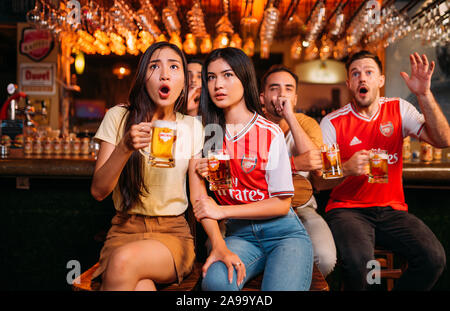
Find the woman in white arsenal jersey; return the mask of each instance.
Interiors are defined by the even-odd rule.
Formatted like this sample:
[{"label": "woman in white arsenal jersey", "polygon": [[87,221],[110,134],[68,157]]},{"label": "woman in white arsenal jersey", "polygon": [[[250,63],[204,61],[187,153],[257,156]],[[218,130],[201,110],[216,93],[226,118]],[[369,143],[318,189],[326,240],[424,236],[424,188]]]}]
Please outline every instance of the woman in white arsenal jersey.
[{"label": "woman in white arsenal jersey", "polygon": [[[309,236],[290,205],[294,191],[290,165],[283,134],[279,127],[263,117],[259,101],[255,72],[252,62],[241,50],[234,48],[226,48],[213,51],[206,59],[202,74],[203,84],[200,102],[200,107],[206,134],[210,125],[223,130],[211,137],[206,136],[204,156],[211,141],[221,148],[226,149],[231,158],[230,167],[232,178],[232,188],[214,193],[218,203],[206,196],[192,203],[196,218],[200,220],[211,241],[212,249],[203,267],[203,290],[218,291],[231,291],[240,290],[248,280],[259,274],[264,273],[261,290],[287,290],[292,291],[309,290],[312,275],[313,259],[313,251]],[[222,237],[217,221],[223,219],[227,219],[226,238]]]}]

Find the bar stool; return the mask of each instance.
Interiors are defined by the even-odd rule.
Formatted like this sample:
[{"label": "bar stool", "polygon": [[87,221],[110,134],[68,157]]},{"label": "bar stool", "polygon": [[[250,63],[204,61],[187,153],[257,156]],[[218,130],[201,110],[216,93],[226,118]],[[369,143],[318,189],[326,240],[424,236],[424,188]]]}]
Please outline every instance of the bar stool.
[{"label": "bar stool", "polygon": [[400,268],[394,268],[394,253],[391,251],[383,248],[379,246],[376,246],[374,252],[375,259],[380,263],[381,270],[380,273],[380,277],[386,279],[387,290],[390,291],[394,288],[394,280],[399,279],[407,267],[407,262],[403,258],[399,257],[400,264]]},{"label": "bar stool", "polygon": [[[407,267],[407,262],[401,257],[398,258],[400,264],[400,268],[394,268],[394,253],[391,251],[379,246],[375,246],[374,252],[374,256],[375,260],[377,260],[380,265],[381,270],[380,273],[380,278],[386,280],[386,287],[387,291],[391,291],[394,286],[394,280],[399,279]],[[340,286],[340,291],[345,290],[344,284],[341,279]]]}]

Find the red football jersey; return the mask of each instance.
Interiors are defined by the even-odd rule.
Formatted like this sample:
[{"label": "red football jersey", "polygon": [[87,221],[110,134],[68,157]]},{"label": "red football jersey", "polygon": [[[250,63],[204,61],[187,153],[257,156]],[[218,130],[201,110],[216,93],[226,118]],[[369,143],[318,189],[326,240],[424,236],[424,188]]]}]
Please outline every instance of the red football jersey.
[{"label": "red football jersey", "polygon": [[398,210],[408,210],[405,202],[402,181],[402,152],[403,138],[409,135],[419,137],[424,126],[424,117],[408,102],[399,98],[380,98],[377,112],[370,118],[358,113],[354,106],[350,103],[338,110],[325,116],[320,123],[325,144],[336,143],[340,146],[341,159],[344,164],[354,153],[362,149],[369,150],[373,148],[379,148],[388,151],[388,183],[368,183],[368,176],[349,176],[339,185],[332,190],[329,201],[326,207],[326,211],[336,208],[346,208],[378,206],[389,206]]},{"label": "red football jersey", "polygon": [[230,157],[230,167],[232,178],[232,188],[227,190],[221,190],[214,192],[221,205],[234,205],[250,203],[266,199],[277,196],[293,196],[294,190],[289,159],[284,139],[284,135],[279,126],[255,113],[250,121],[238,134],[233,137],[226,131],[224,139],[224,145]]}]

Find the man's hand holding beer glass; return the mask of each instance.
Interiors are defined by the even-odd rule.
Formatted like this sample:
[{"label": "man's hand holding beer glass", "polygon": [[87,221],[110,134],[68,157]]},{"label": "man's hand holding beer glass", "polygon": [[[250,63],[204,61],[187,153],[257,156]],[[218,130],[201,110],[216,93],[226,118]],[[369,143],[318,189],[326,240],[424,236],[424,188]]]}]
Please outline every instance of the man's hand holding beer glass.
[{"label": "man's hand holding beer glass", "polygon": [[343,171],[344,177],[347,176],[357,176],[364,175],[368,174],[369,168],[369,151],[363,149],[354,153],[350,159],[344,163],[343,164]]}]

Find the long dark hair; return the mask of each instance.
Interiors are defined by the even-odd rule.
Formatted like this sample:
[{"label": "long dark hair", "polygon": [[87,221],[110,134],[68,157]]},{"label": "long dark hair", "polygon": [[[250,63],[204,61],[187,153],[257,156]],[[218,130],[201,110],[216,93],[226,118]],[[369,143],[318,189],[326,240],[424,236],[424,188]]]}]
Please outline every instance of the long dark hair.
[{"label": "long dark hair", "polygon": [[[149,47],[140,59],[135,77],[130,90],[127,109],[128,111],[128,116],[125,122],[123,135],[130,129],[133,124],[137,124],[141,122],[149,122],[152,118],[156,109],[156,105],[150,97],[146,89],[146,75],[150,60],[154,52],[159,49],[168,47],[175,51],[181,58],[183,63],[184,81],[184,87],[175,103],[174,110],[185,114],[187,113],[187,101],[188,83],[187,64],[185,56],[181,50],[175,45],[165,42],[158,42]],[[122,204],[121,208],[122,212],[126,212],[137,203],[141,202],[140,195],[146,195],[149,191],[145,184],[142,171],[143,165],[143,158],[139,151],[135,151],[130,157],[121,173],[119,180],[119,186],[122,197]]]},{"label": "long dark hair", "polygon": [[219,124],[225,132],[225,118],[223,110],[215,105],[211,99],[208,88],[208,67],[210,63],[218,59],[223,59],[228,63],[242,84],[244,89],[244,98],[246,106],[249,111],[257,113],[264,116],[260,103],[255,70],[252,60],[241,50],[236,48],[229,47],[225,48],[213,50],[206,58],[202,71],[202,87],[200,101],[200,110],[202,117],[203,125],[212,124]]}]

